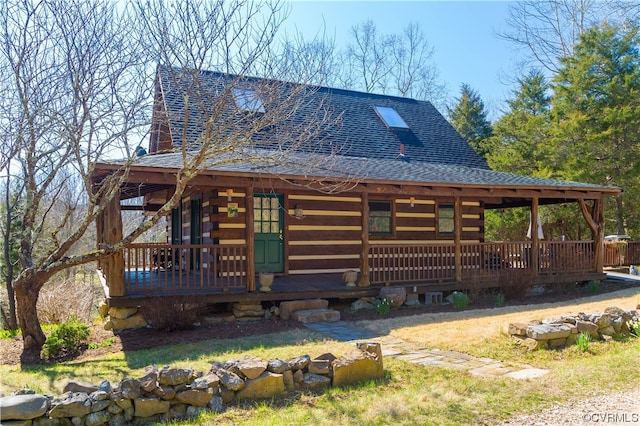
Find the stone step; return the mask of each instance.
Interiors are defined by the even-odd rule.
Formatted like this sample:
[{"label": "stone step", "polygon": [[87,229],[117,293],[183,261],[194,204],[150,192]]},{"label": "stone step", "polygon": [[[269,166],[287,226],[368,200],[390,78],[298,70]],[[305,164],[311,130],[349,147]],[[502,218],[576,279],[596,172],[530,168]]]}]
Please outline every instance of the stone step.
[{"label": "stone step", "polygon": [[291,314],[291,318],[302,323],[327,322],[335,322],[340,321],[340,312],[335,310],[324,308],[318,308],[316,309],[312,309],[300,310],[296,311]]}]

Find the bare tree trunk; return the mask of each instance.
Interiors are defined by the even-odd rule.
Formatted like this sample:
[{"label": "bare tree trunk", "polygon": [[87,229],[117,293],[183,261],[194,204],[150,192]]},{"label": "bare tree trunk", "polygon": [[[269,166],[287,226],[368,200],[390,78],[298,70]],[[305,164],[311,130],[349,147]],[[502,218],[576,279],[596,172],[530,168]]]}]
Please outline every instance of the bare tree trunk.
[{"label": "bare tree trunk", "polygon": [[47,278],[43,278],[39,274],[28,277],[21,278],[14,284],[15,291],[19,324],[22,334],[24,347],[21,356],[21,364],[26,365],[36,363],[40,360],[40,353],[46,339],[46,337],[41,327],[38,316],[36,307],[40,290]]}]

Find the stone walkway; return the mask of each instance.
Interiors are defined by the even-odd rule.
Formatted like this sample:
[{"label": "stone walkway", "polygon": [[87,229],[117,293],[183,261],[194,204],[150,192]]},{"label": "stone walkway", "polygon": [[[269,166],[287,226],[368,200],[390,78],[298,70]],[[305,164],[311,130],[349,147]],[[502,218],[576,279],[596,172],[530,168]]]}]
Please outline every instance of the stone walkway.
[{"label": "stone walkway", "polygon": [[544,375],[549,371],[524,365],[519,368],[505,366],[502,362],[488,358],[479,358],[463,353],[452,351],[426,348],[388,335],[382,336],[378,335],[374,332],[345,321],[330,322],[308,323],[304,325],[310,329],[325,335],[335,340],[345,342],[366,340],[380,343],[382,348],[383,356],[394,357],[415,364],[466,370],[475,376],[492,377],[506,377],[516,379],[527,379],[536,378]]}]

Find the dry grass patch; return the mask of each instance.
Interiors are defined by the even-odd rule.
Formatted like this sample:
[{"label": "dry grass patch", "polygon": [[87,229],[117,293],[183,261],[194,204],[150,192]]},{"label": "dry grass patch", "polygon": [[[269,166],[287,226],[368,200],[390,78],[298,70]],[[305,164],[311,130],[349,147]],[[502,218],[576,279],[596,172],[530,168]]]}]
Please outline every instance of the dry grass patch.
[{"label": "dry grass patch", "polygon": [[459,351],[466,351],[471,347],[485,344],[488,339],[503,337],[510,322],[525,322],[581,312],[600,312],[610,306],[617,306],[626,309],[634,309],[640,302],[640,294],[638,288],[632,288],[610,293],[563,302],[535,305],[535,309],[528,305],[441,313],[434,313],[380,320],[359,321],[358,324],[374,331],[426,346]]}]

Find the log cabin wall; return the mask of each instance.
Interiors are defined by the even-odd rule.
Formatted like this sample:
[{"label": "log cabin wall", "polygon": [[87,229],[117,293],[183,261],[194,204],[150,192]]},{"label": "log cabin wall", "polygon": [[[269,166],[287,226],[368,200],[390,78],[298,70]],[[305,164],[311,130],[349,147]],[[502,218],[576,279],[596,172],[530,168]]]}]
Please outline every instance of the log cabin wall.
[{"label": "log cabin wall", "polygon": [[[348,269],[359,269],[362,237],[361,195],[354,194],[325,195],[310,191],[284,191],[284,210],[285,274],[340,273]],[[194,192],[183,198],[181,203],[182,221],[182,243],[191,244],[191,200],[200,199],[202,203],[202,244],[209,245],[247,244],[247,190],[239,187],[213,188],[204,192]],[[439,204],[454,205],[454,198],[414,197],[413,204],[410,197],[385,194],[369,194],[369,202],[386,201],[392,206],[392,233],[388,235],[369,235],[370,244],[415,244],[453,243],[453,236],[440,236],[437,231],[437,213]],[[484,210],[480,201],[462,201],[462,242],[484,242]],[[296,217],[296,209],[303,217]],[[228,189],[233,190],[229,196]]]},{"label": "log cabin wall", "polygon": [[[359,259],[361,242],[361,198],[358,194],[338,195],[332,196],[309,192],[288,194],[285,200],[288,213],[285,217],[287,256],[288,269],[290,274],[303,274],[341,272],[348,269],[360,269]],[[296,218],[296,206],[302,211],[302,218]]]}]

